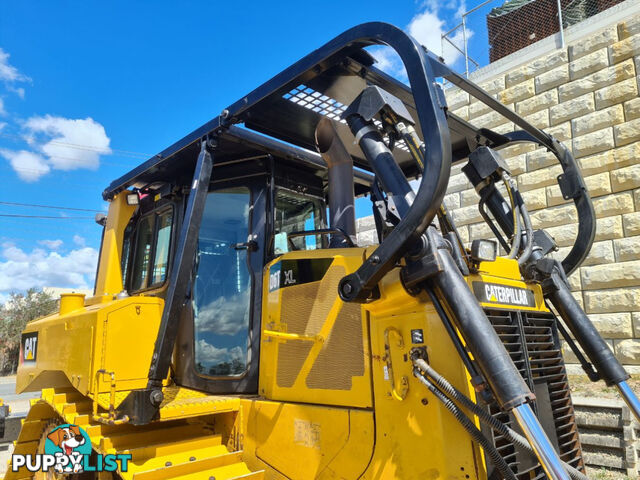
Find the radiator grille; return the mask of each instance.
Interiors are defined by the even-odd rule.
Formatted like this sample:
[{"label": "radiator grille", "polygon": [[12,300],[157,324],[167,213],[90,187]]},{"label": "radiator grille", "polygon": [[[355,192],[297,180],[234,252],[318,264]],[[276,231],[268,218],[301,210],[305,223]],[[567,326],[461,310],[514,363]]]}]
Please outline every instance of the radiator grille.
[{"label": "radiator grille", "polygon": [[[538,399],[532,406],[552,442],[560,453],[562,460],[584,472],[583,460],[564,362],[562,357],[555,318],[551,313],[539,312],[523,312],[500,310],[486,310],[486,314],[506,348],[519,371]],[[502,436],[493,436],[494,444],[512,470],[522,480],[534,480],[547,478],[538,463],[525,452],[521,452],[510,442]],[[487,406],[491,414],[517,431],[520,431],[513,417],[500,411],[495,403]]]}]

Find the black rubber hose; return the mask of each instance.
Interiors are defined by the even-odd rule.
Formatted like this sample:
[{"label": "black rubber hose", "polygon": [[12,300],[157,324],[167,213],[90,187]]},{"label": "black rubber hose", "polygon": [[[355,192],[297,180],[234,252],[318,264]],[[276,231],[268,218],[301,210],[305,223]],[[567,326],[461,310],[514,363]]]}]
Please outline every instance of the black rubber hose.
[{"label": "black rubber hose", "polygon": [[[504,435],[511,441],[527,451],[535,457],[535,453],[526,438],[522,436],[504,424],[480,407],[463,393],[458,390],[436,371],[425,361],[417,358],[414,362],[418,369],[423,372],[451,399],[451,398],[476,415],[484,423],[499,433]],[[562,463],[568,471],[569,475],[575,480],[589,480],[584,474],[565,462]]]},{"label": "black rubber hose", "polygon": [[426,386],[455,418],[461,425],[482,448],[492,461],[505,480],[517,480],[517,477],[509,467],[506,462],[494,446],[464,413],[460,408],[443,393],[430,381],[426,378],[416,369],[414,373],[418,380]]}]

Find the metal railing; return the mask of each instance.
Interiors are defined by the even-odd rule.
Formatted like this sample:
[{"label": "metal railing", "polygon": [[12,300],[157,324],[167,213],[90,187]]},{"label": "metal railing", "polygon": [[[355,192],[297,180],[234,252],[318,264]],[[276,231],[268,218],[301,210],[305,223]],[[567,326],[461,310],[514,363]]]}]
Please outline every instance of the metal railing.
[{"label": "metal railing", "polygon": [[[467,77],[473,71],[552,35],[559,34],[559,47],[564,49],[564,30],[569,27],[622,2],[624,0],[486,0],[462,14],[460,22],[441,36],[441,55],[446,58],[445,53],[447,48],[452,48],[464,58],[464,73]],[[469,41],[473,36],[474,40],[471,45]]]}]

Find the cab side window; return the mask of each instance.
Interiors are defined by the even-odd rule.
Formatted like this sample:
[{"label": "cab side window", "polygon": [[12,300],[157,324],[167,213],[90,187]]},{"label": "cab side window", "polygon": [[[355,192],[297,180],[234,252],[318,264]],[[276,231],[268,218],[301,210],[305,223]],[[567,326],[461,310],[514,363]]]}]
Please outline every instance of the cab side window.
[{"label": "cab side window", "polygon": [[133,246],[133,261],[131,266],[130,291],[136,291],[161,285],[165,281],[168,270],[168,265],[171,242],[171,236],[173,217],[173,209],[154,212],[139,219],[135,232],[135,242]]},{"label": "cab side window", "polygon": [[277,188],[275,197],[274,254],[278,255],[289,252],[292,248],[299,250],[311,250],[322,247],[320,235],[299,236],[289,238],[289,233],[315,230],[325,228],[322,216],[322,199],[281,188]]}]

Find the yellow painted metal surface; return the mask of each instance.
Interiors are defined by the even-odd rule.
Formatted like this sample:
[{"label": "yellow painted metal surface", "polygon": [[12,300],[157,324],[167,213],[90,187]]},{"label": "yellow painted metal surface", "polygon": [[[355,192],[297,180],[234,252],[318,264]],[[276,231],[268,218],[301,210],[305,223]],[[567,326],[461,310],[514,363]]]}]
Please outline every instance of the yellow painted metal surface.
[{"label": "yellow painted metal surface", "polygon": [[[346,304],[338,297],[337,284],[343,276],[356,270],[362,263],[364,249],[352,248],[291,252],[281,256],[265,268],[259,390],[261,395],[273,400],[288,401],[367,408],[372,407],[370,369],[370,359],[366,316],[358,304]],[[333,259],[324,277],[318,281],[270,289],[269,275],[273,267],[284,261]],[[300,323],[300,331],[292,331],[294,324]],[[335,357],[336,352],[346,354],[345,358]],[[346,321],[350,323],[344,328],[337,328]],[[319,368],[324,370],[323,376],[316,373]]]},{"label": "yellow painted metal surface", "polygon": [[35,362],[25,362],[18,367],[16,386],[18,392],[39,390],[43,388],[63,388],[72,386],[83,394],[109,391],[110,381],[103,375],[98,378],[97,370],[114,371],[119,391],[145,387],[152,353],[164,302],[160,298],[138,296],[93,305],[62,315],[52,315],[29,323],[23,333],[38,332],[37,358]]},{"label": "yellow painted metal surface", "polygon": [[481,262],[476,274],[469,275],[466,280],[473,292],[473,282],[484,282],[525,289],[532,291],[535,299],[535,306],[530,307],[521,305],[514,307],[514,305],[502,304],[498,301],[494,302],[479,302],[483,307],[492,308],[516,309],[526,311],[548,311],[540,285],[536,283],[526,283],[522,281],[517,261],[509,258],[499,257],[493,262]]},{"label": "yellow painted metal surface", "polygon": [[[486,472],[482,452],[473,443],[466,432],[451,415],[412,375],[412,365],[408,356],[412,348],[426,347],[430,363],[454,385],[469,396],[475,398],[469,377],[433,306],[424,299],[409,296],[399,284],[398,270],[387,275],[380,285],[380,299],[365,306],[370,314],[372,366],[375,406],[375,449],[368,469],[362,478],[371,479],[486,479]],[[412,343],[411,330],[423,330],[424,345]],[[400,391],[403,377],[407,387],[400,399],[393,391]],[[393,375],[389,371],[389,365],[393,370]]]},{"label": "yellow painted metal surface", "polygon": [[[42,400],[34,400],[23,426],[15,448],[16,453],[34,454],[47,426],[53,421],[78,425],[86,431],[96,452],[102,454],[131,454],[128,472],[117,471],[122,480],[158,480],[165,479],[182,480],[215,478],[219,480],[246,479],[263,480],[264,471],[249,469],[243,458],[239,420],[240,398],[228,398],[227,411],[212,409],[204,416],[202,410],[203,400],[208,396],[192,390],[176,388],[166,390],[168,399],[163,406],[170,414],[181,408],[184,417],[143,426],[123,425],[104,425],[90,420],[91,400],[72,389],[44,389]],[[32,474],[25,470],[14,472],[9,468],[4,480],[32,478]]]},{"label": "yellow painted metal surface", "polygon": [[110,203],[104,232],[96,282],[96,290],[95,294],[97,297],[105,295],[116,295],[123,290],[121,262],[124,233],[126,227],[136,207],[135,205],[128,205],[126,201],[126,195],[131,192],[123,191],[114,197]]},{"label": "yellow painted metal surface", "polygon": [[246,420],[244,439],[245,461],[253,468],[266,468],[266,478],[273,479],[289,478],[294,479],[355,479],[365,472],[373,450],[374,434],[374,416],[372,411],[255,400],[244,400],[243,404]]}]

